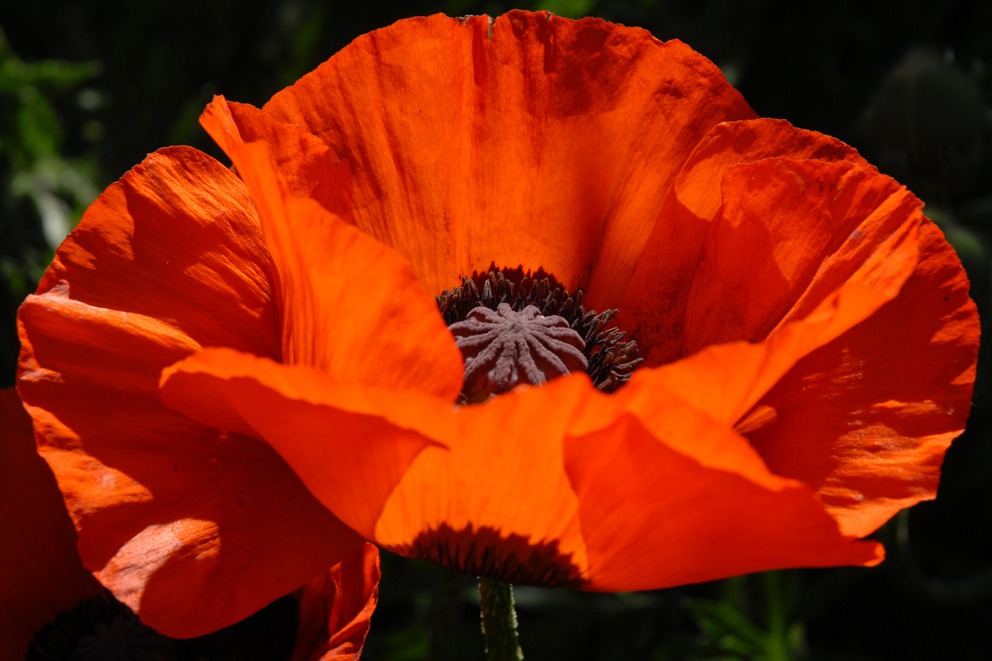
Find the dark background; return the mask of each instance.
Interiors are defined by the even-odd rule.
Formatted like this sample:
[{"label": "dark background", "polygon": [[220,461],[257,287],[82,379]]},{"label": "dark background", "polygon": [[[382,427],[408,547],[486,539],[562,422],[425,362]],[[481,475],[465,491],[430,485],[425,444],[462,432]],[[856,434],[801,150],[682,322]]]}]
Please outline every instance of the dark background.
[{"label": "dark background", "polygon": [[[196,123],[200,111],[215,93],[258,106],[360,34],[416,14],[501,14],[511,4],[454,0],[412,3],[401,9],[380,0],[350,2],[227,0],[188,2],[124,2],[117,0],[35,0],[4,3],[0,11],[0,316],[0,386],[13,385],[17,350],[14,314],[50,260],[53,248],[99,191],[160,146],[188,143],[223,158]],[[867,158],[919,194],[960,254],[973,282],[972,294],[986,318],[991,289],[988,249],[992,219],[992,162],[990,158],[992,75],[992,3],[979,0],[803,3],[776,1],[559,0],[515,7],[549,9],[566,16],[592,15],[646,28],[660,39],[680,38],[718,64],[759,115],[786,118],[797,126],[832,134],[858,147]],[[992,659],[992,445],[988,441],[988,368],[983,354],[970,428],[948,452],[939,498],[902,515],[881,530],[890,558],[875,569],[792,570],[649,593],[600,595],[536,589],[517,590],[522,644],[528,659]],[[374,616],[365,659],[390,660],[483,658],[472,582],[426,564],[385,556],[380,608]],[[274,607],[240,629],[219,636],[195,658],[261,658],[263,647],[233,642],[238,636],[274,636],[285,608]]]}]

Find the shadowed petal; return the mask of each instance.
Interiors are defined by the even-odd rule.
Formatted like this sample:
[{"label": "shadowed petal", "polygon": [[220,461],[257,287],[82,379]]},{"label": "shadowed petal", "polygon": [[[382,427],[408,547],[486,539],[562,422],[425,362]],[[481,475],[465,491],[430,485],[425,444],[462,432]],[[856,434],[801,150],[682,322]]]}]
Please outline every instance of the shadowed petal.
[{"label": "shadowed petal", "polygon": [[[852,274],[867,260],[878,257],[880,245],[903,227],[922,223],[921,202],[890,178],[843,163],[766,159],[757,163],[735,166],[728,171],[722,182],[723,204],[704,241],[701,259],[688,294],[683,353],[690,355],[707,346],[741,340],[753,342],[764,340],[778,325],[804,317],[827,296],[851,282]],[[903,279],[910,274],[904,268]]]},{"label": "shadowed petal", "polygon": [[371,616],[377,604],[380,574],[378,549],[367,542],[362,548],[325,573],[310,581],[300,592],[300,621],[292,661],[357,661],[360,657],[369,628]]},{"label": "shadowed petal", "polygon": [[928,222],[922,229],[919,265],[897,296],[868,319],[805,358],[756,405],[747,435],[775,472],[800,479],[818,491],[831,515],[839,521],[845,534],[862,536],[870,533],[900,509],[935,497],[944,453],[950,443],[963,430],[970,411],[980,329],[975,305],[968,297],[968,282],[957,258],[937,228]]},{"label": "shadowed petal", "polygon": [[280,356],[277,311],[270,292],[268,259],[253,205],[239,180],[220,164],[190,147],[158,151],[112,186],[90,207],[80,224],[60,248],[36,295],[29,297],[18,313],[22,351],[18,387],[34,420],[41,453],[52,468],[79,533],[79,550],[85,565],[146,623],[172,637],[193,637],[232,624],[305,583],[360,545],[362,540],[327,512],[271,449],[256,440],[207,428],[161,406],[157,383],[162,368],[206,346],[229,346],[276,358]]},{"label": "shadowed petal", "polygon": [[0,389],[0,524],[4,530],[5,542],[0,545],[0,564],[3,568],[0,583],[0,658],[23,659],[33,635],[62,610],[72,607],[80,600],[100,594],[103,589],[84,568],[76,550],[76,536],[51,470],[37,454],[31,420],[23,408],[15,389]]},{"label": "shadowed petal", "polygon": [[[797,279],[798,270],[792,276],[800,284],[789,289],[788,280],[774,277],[780,273],[774,262],[753,261],[748,253],[761,254],[763,249],[753,241],[745,242],[744,254],[734,235],[734,227],[748,223],[736,221],[754,216],[776,215],[764,202],[748,202],[764,196],[748,187],[754,183],[763,194],[768,180],[800,192],[805,205],[792,210],[797,224],[844,198],[822,187],[819,191],[792,175],[802,168],[837,170],[861,176],[862,170],[850,170],[847,164],[832,164],[768,159],[732,169],[725,184],[728,204],[714,222],[707,249],[708,261],[699,267],[697,301],[690,299],[689,311],[694,314],[685,328],[726,341],[736,334],[752,340],[757,326],[768,339],[754,344],[741,342],[707,345],[690,336],[686,340],[695,351],[691,356],[645,372],[645,377],[664,384],[715,419],[733,425],[802,358],[862,322],[895,297],[918,263],[920,225],[924,221],[915,198],[899,191],[879,204],[850,232],[833,241],[831,253],[821,259],[815,273]],[[785,302],[762,306],[764,289],[777,286]],[[801,252],[797,246],[795,251],[781,250],[785,260]],[[754,220],[747,226],[760,234],[762,227]],[[701,316],[710,318],[711,324],[694,321]],[[795,241],[802,245],[804,233],[799,233]],[[725,231],[732,235],[728,240],[720,240]],[[735,333],[724,333],[723,327],[733,328]],[[741,306],[741,302],[753,302],[753,306]],[[809,173],[810,181],[820,181]]]},{"label": "shadowed petal", "polygon": [[[433,442],[419,433],[393,427],[389,419],[405,420],[452,407],[448,403],[410,391],[377,389],[350,382],[334,382],[325,372],[303,365],[287,365],[230,350],[217,348],[205,350],[166,369],[162,377],[162,402],[196,420],[221,429],[249,428],[284,455],[306,484],[325,505],[347,513],[347,524],[367,538],[373,539],[373,528],[383,503],[418,453]],[[337,408],[325,405],[329,400],[338,404]]]},{"label": "shadowed petal", "polygon": [[607,298],[601,307],[619,307],[623,314],[617,320],[639,340],[647,365],[658,365],[684,356],[683,338],[686,307],[691,285],[702,256],[703,245],[711,222],[723,203],[722,182],[728,170],[735,165],[771,158],[848,162],[872,173],[875,169],[865,162],[854,149],[835,139],[819,133],[794,128],[786,121],[761,118],[752,120],[727,122],[716,125],[695,148],[676,179],[668,199],[628,283],[615,293],[620,299]]},{"label": "shadowed petal", "polygon": [[[680,585],[776,568],[854,564],[872,565],[882,561],[882,547],[876,542],[861,542],[843,538],[808,488],[797,482],[783,481],[771,488],[708,468],[672,450],[649,433],[634,417],[624,416],[611,429],[565,440],[566,468],[580,503],[580,515],[589,558],[590,590],[616,591]],[[701,436],[734,434],[728,428],[711,422],[693,430]]]}]

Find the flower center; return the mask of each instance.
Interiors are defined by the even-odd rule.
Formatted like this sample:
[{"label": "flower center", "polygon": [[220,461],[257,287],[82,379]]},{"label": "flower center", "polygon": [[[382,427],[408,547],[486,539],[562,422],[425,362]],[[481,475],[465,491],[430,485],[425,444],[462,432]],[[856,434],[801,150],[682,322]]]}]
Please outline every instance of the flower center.
[{"label": "flower center", "polygon": [[508,303],[500,303],[495,311],[481,305],[469,312],[467,319],[449,326],[463,355],[466,365],[463,393],[469,401],[479,400],[510,391],[520,383],[539,385],[553,378],[565,375],[578,369],[585,370],[589,364],[582,352],[586,344],[580,335],[569,327],[567,321],[559,315],[543,316],[534,305],[529,305],[519,312],[514,311]]},{"label": "flower center", "polygon": [[74,607],[60,614],[36,634],[26,656],[27,661],[46,659],[66,659],[82,661],[105,659],[127,659],[155,661],[178,658],[174,641],[159,634],[139,621],[138,617],[125,606],[111,598],[94,597],[80,602]]},{"label": "flower center", "polygon": [[299,602],[291,595],[282,597],[240,622],[215,632],[198,637],[180,640],[169,638],[144,625],[132,611],[109,594],[85,599],[59,614],[35,634],[25,657],[26,661],[104,661],[111,659],[134,661],[169,661],[185,659],[289,659],[295,643],[299,622]]},{"label": "flower center", "polygon": [[470,576],[481,576],[512,584],[579,589],[585,582],[581,577],[581,572],[570,554],[560,553],[557,541],[533,542],[520,535],[501,532],[489,526],[476,527],[471,523],[462,528],[454,528],[444,522],[437,527],[424,530],[410,544],[389,549],[402,555],[422,559]]},{"label": "flower center", "polygon": [[465,361],[465,378],[460,403],[475,403],[508,391],[522,383],[540,385],[551,379],[579,370],[585,371],[599,390],[610,393],[625,383],[642,360],[635,341],[622,342],[625,333],[609,323],[619,310],[608,310],[600,313],[582,308],[582,290],[572,295],[541,270],[531,278],[522,268],[497,270],[494,265],[485,275],[476,273],[470,278],[463,277],[461,286],[441,293],[436,299],[440,312],[454,335]]}]

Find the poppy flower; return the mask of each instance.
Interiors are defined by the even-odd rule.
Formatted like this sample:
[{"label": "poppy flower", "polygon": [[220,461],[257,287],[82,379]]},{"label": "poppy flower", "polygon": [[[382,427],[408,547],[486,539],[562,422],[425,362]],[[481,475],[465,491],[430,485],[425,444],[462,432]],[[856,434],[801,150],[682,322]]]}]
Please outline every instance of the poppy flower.
[{"label": "poppy flower", "polygon": [[[170,148],[151,155],[94,203],[22,310],[20,390],[75,522],[84,564],[155,627],[191,636],[224,620],[205,611],[249,612],[302,582],[367,539],[389,550],[502,581],[609,591],[658,588],[774,568],[878,563],[884,550],[867,536],[898,510],[935,495],[943,453],[967,419],[980,333],[961,264],[914,196],[838,140],[756,116],[713,64],[683,44],[594,19],[570,21],[544,13],[512,12],[498,18],[416,18],[364,35],[260,109],[215,98],[200,121],[235,164],[232,171],[191,148]],[[561,342],[585,353],[563,360]]]},{"label": "poppy flower", "polygon": [[[1,547],[3,566],[7,568],[0,592],[0,658],[59,658],[88,649],[119,650],[130,645],[159,651],[157,658],[175,658],[176,650],[172,642],[133,622],[134,615],[108,598],[97,580],[84,568],[76,551],[76,535],[51,471],[36,451],[31,421],[13,388],[0,390],[0,491],[0,523],[11,541]],[[298,604],[295,640],[289,639],[293,661],[358,659],[369,626],[369,617],[376,604],[379,572],[377,549],[366,543],[358,552],[307,583],[297,592]]]}]

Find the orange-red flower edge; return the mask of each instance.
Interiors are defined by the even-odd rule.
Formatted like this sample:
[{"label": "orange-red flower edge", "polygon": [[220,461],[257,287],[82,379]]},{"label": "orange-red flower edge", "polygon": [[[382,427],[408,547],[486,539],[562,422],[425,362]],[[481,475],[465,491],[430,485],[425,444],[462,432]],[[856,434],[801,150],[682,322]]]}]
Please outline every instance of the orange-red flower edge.
[{"label": "orange-red flower edge", "polygon": [[[900,508],[934,496],[943,452],[968,418],[979,327],[961,265],[913,196],[837,140],[755,116],[712,64],[677,41],[662,44],[642,30],[515,11],[501,18],[413,18],[364,36],[259,110],[217,99],[201,121],[233,160],[240,180],[193,149],[156,152],[96,202],[22,312],[22,392],[80,531],[82,557],[118,594],[139,594],[148,619],[190,627],[196,613],[165,613],[186,573],[220,587],[249,563],[272,595],[363,537],[390,549],[505,580],[609,590],[647,589],[777,567],[877,563],[882,547],[860,540]],[[461,358],[430,297],[491,264],[551,272],[595,308],[619,307],[618,323],[642,345],[647,364],[614,396],[599,394],[582,374],[510,393],[480,406],[453,408],[461,380]],[[213,530],[182,491],[204,497],[226,516],[221,538]],[[95,415],[111,394],[129,400],[119,416]],[[199,480],[169,482],[170,467],[190,466]],[[187,417],[162,410],[151,376],[174,361],[161,377],[161,400]],[[229,558],[198,540],[235,539]],[[238,494],[234,474],[256,483]],[[241,593],[243,610],[261,598]],[[141,537],[152,523],[163,533]]]}]

